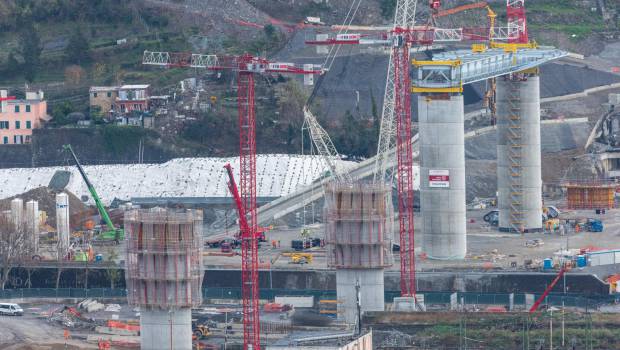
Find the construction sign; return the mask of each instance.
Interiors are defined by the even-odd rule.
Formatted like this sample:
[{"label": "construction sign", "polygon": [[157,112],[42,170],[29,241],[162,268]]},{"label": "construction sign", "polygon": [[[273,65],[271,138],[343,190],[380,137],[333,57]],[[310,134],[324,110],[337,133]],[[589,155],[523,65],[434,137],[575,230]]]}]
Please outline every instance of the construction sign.
[{"label": "construction sign", "polygon": [[429,187],[434,188],[449,188],[449,170],[437,170],[429,169]]}]

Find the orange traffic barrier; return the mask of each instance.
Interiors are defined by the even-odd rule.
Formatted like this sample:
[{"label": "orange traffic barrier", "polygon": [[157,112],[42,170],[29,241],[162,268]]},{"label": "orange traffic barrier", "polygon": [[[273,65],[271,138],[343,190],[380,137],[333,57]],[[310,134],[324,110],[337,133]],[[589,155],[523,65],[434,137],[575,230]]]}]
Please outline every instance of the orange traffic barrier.
[{"label": "orange traffic barrier", "polygon": [[130,325],[122,322],[110,320],[108,320],[107,325],[108,327],[122,329],[130,331],[140,331],[140,326],[138,325]]}]

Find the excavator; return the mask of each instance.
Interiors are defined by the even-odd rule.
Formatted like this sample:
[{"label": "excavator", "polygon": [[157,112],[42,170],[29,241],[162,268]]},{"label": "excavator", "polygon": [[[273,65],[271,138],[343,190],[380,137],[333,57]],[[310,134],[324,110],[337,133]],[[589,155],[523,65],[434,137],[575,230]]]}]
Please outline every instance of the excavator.
[{"label": "excavator", "polygon": [[116,228],[114,225],[93,185],[87,176],[70,144],[62,146],[64,150],[70,153],[92,197],[101,216],[107,227],[107,231],[101,231],[98,236],[98,239],[104,241],[113,241],[118,244],[121,240],[124,240],[124,229]]}]

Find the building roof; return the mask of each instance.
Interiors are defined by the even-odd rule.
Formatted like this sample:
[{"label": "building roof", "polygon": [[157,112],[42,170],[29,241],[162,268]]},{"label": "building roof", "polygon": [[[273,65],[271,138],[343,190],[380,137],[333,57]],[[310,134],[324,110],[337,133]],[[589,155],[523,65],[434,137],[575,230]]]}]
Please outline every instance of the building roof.
[{"label": "building roof", "polygon": [[136,89],[146,89],[150,87],[150,85],[146,84],[141,84],[139,85],[124,85],[120,87],[121,90]]},{"label": "building roof", "polygon": [[90,86],[89,92],[105,92],[118,90],[120,88],[117,86],[92,86],[91,88]]},{"label": "building roof", "polygon": [[12,105],[17,104],[35,104],[43,102],[45,102],[45,100],[35,99],[28,100],[24,99],[18,99],[14,100],[7,100],[8,104]]}]

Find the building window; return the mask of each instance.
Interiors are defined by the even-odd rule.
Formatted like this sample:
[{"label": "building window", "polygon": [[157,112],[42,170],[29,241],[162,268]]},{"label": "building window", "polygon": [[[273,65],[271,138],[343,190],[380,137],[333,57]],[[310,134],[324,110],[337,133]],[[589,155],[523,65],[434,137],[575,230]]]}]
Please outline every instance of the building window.
[{"label": "building window", "polygon": [[94,98],[97,98],[98,96],[97,92],[94,92],[93,95]]},{"label": "building window", "polygon": [[16,129],[20,129],[21,127],[21,123],[20,121],[16,121],[15,123],[15,127]]},{"label": "building window", "polygon": [[3,144],[8,144],[9,140],[9,139],[6,135],[3,139]]},{"label": "building window", "polygon": [[31,129],[32,127],[31,121],[26,121],[26,129]]},{"label": "building window", "polygon": [[25,137],[25,141],[26,143],[30,143],[31,141],[31,137],[30,135],[26,135]]},{"label": "building window", "polygon": [[19,113],[20,111],[19,105],[15,105],[14,107],[14,111],[15,113]]},{"label": "building window", "polygon": [[14,142],[12,143],[17,144],[17,135],[14,135]]},{"label": "building window", "polygon": [[107,97],[110,98],[112,97],[112,93],[111,92],[107,92]]},{"label": "building window", "polygon": [[7,121],[0,121],[0,129],[9,129],[9,122]]},{"label": "building window", "polygon": [[26,112],[29,113],[31,112],[31,106],[30,105],[26,105],[25,109],[26,107]]},{"label": "building window", "polygon": [[134,104],[133,107],[134,110],[140,110],[140,106],[138,104]]}]

